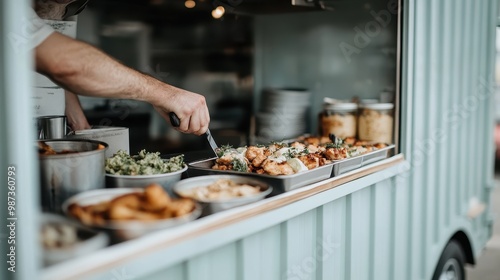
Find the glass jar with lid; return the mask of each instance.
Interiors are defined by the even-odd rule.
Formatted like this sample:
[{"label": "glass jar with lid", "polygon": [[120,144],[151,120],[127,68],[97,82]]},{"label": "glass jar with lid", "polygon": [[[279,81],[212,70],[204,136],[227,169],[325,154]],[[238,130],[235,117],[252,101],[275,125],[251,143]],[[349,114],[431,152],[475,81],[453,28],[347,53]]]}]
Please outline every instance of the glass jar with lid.
[{"label": "glass jar with lid", "polygon": [[349,137],[355,137],[357,130],[357,111],[358,107],[356,103],[335,103],[333,104],[325,103],[323,107],[323,111],[320,115],[320,134],[323,136],[327,136],[330,134],[334,134],[335,136],[343,139]]},{"label": "glass jar with lid", "polygon": [[358,135],[359,139],[369,141],[385,143],[392,143],[393,135],[393,129],[394,121],[393,112],[394,104],[390,103],[374,103],[370,104],[364,104],[360,105],[360,110],[358,118]]}]

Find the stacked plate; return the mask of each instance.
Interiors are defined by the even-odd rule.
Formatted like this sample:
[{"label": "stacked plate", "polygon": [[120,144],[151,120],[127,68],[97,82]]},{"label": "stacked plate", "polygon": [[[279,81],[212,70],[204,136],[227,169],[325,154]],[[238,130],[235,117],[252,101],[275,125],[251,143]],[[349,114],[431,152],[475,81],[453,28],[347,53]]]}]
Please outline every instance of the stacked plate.
[{"label": "stacked plate", "polygon": [[262,94],[261,103],[261,111],[256,115],[257,129],[257,137],[260,142],[267,142],[275,140],[277,141],[292,138],[300,135],[306,133],[307,115],[310,105],[310,92],[304,89],[264,89]]}]

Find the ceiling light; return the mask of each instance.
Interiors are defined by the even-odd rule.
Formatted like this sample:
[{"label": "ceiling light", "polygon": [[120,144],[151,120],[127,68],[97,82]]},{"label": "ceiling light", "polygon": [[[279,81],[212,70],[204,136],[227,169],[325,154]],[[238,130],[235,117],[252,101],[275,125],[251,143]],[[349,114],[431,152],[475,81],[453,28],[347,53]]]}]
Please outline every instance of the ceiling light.
[{"label": "ceiling light", "polygon": [[218,19],[222,17],[224,15],[225,11],[224,7],[220,6],[217,7],[217,8],[212,11],[212,17],[216,19]]},{"label": "ceiling light", "polygon": [[194,8],[196,6],[196,2],[192,0],[186,0],[185,3],[185,7],[188,8]]}]

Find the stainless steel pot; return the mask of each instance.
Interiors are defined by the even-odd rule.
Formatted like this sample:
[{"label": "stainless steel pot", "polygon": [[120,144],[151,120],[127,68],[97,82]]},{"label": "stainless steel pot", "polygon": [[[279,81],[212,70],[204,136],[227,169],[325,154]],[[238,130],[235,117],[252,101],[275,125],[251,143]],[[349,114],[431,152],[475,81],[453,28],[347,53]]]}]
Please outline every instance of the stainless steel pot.
[{"label": "stainless steel pot", "polygon": [[45,116],[37,118],[38,134],[38,139],[61,139],[65,137],[68,131],[67,120],[66,116]]},{"label": "stainless steel pot", "polygon": [[105,152],[108,147],[106,143],[98,141],[88,140],[68,140],[62,139],[60,140],[53,140],[43,141],[58,153],[65,151],[74,151],[74,153],[65,153],[50,155],[39,155],[40,179],[42,204],[42,208],[47,211],[56,212],[61,212],[61,205],[65,200],[74,195],[81,192],[105,187]]}]

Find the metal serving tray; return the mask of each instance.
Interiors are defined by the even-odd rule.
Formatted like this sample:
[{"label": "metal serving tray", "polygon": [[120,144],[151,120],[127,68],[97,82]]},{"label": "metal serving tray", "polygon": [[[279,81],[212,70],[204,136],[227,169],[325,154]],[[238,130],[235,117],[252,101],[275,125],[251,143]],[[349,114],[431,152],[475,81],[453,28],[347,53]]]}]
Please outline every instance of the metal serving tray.
[{"label": "metal serving tray", "polygon": [[277,193],[289,191],[301,187],[330,178],[333,171],[333,165],[331,164],[322,166],[311,170],[289,175],[281,175],[275,176],[263,174],[250,173],[222,170],[215,170],[211,168],[215,163],[215,158],[193,162],[188,164],[188,168],[187,175],[190,177],[206,175],[210,175],[231,174],[243,176],[253,177],[265,182],[272,186],[274,189],[273,193]]},{"label": "metal serving tray", "polygon": [[391,145],[384,148],[362,155],[347,159],[337,161],[311,170],[298,173],[291,175],[281,175],[275,176],[263,174],[249,173],[224,170],[216,170],[212,169],[216,158],[212,158],[189,163],[187,173],[188,177],[210,175],[231,174],[252,177],[259,179],[271,185],[274,189],[273,193],[285,192],[317,182],[342,174],[388,157],[389,153],[395,146]]},{"label": "metal serving tray", "polygon": [[331,177],[334,177],[372,163],[386,158],[388,157],[390,152],[396,145],[389,145],[389,146],[361,155],[347,159],[339,160],[333,162],[333,167]]}]

